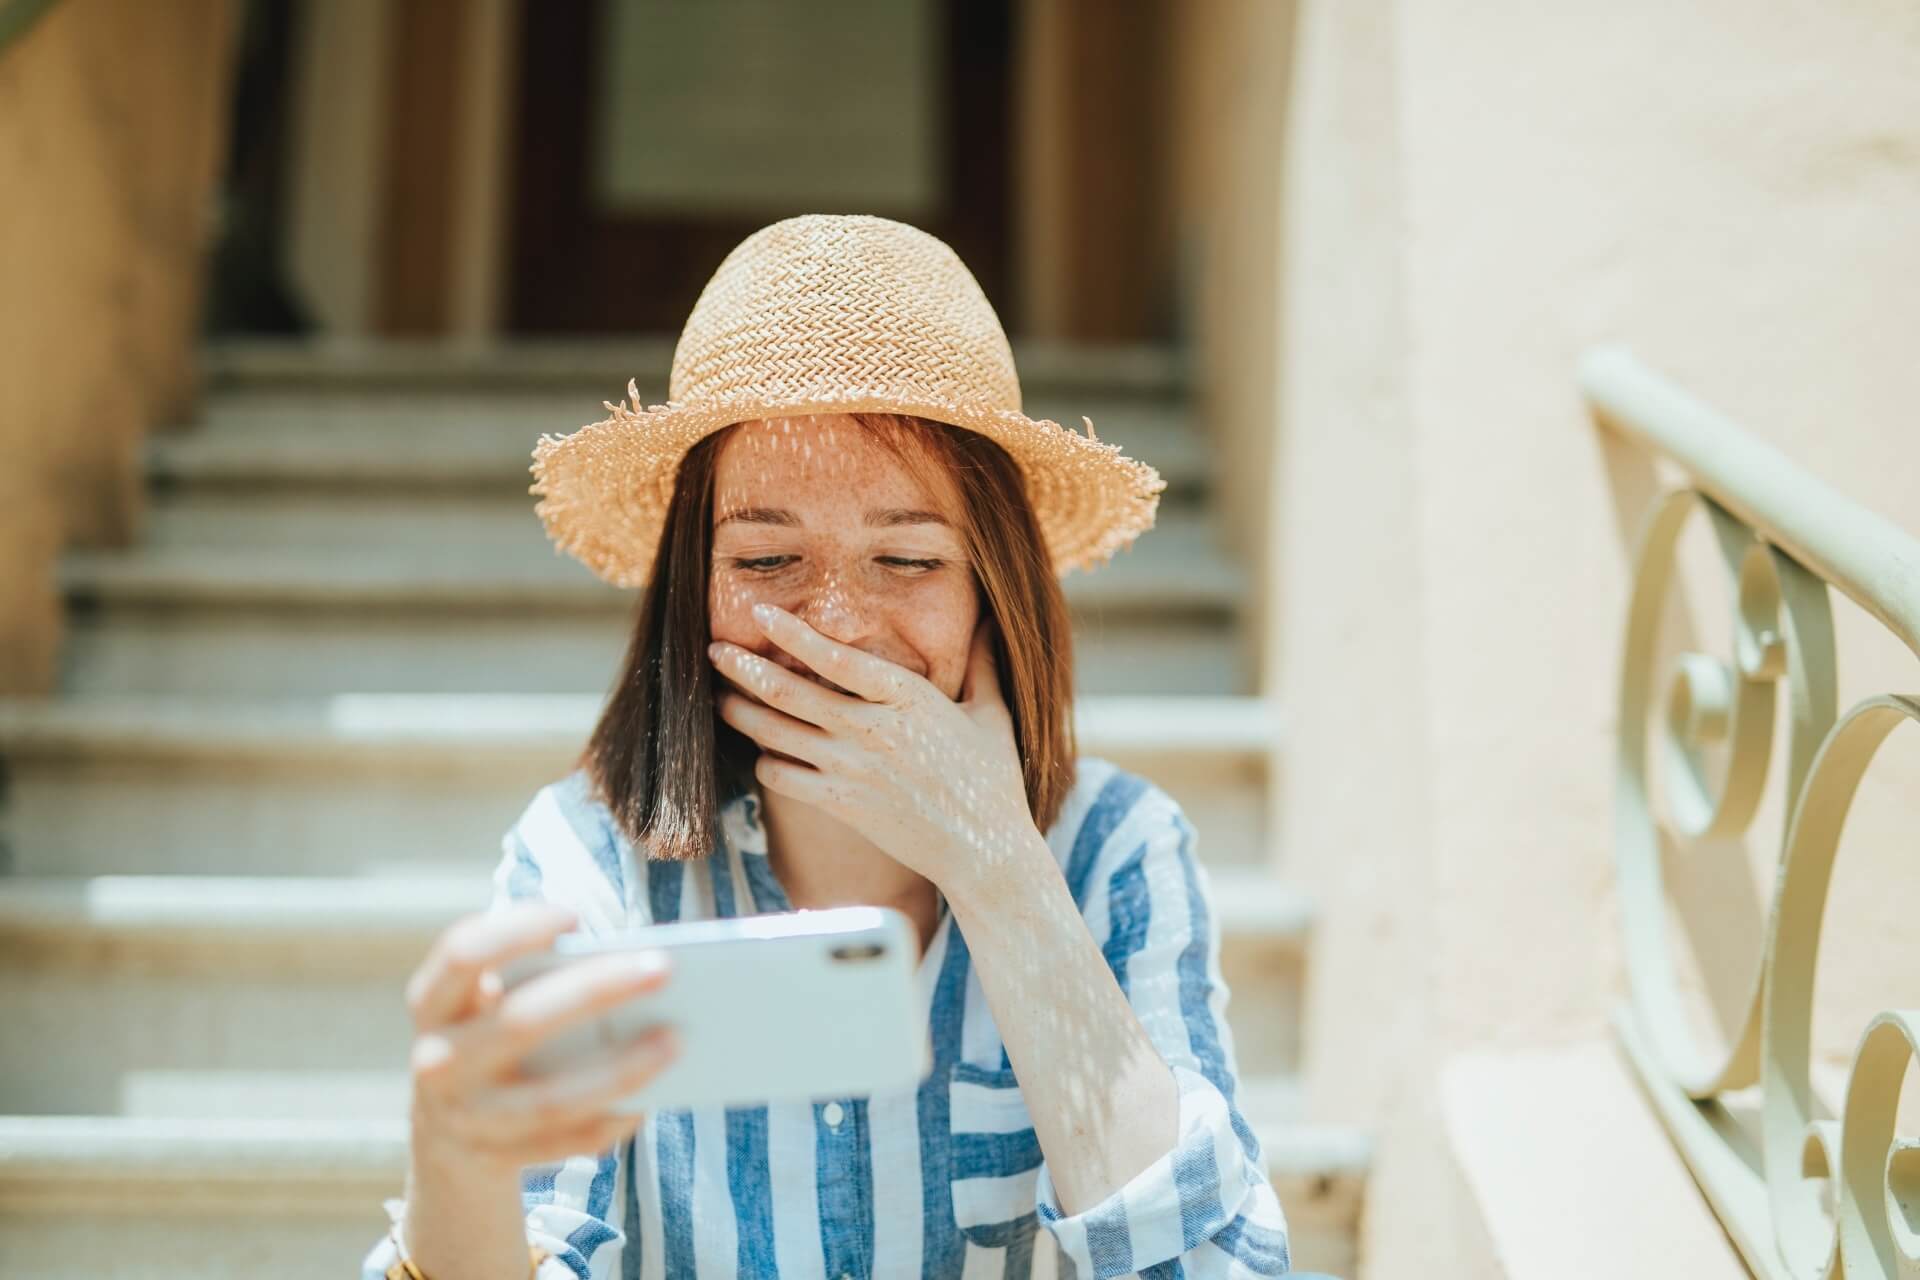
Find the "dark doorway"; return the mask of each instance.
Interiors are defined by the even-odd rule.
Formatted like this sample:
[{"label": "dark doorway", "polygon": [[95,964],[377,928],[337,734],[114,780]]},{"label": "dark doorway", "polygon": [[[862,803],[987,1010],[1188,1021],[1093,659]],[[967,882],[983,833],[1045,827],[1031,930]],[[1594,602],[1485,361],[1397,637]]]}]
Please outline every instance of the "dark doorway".
[{"label": "dark doorway", "polygon": [[[937,235],[956,249],[1002,316],[1020,315],[1012,274],[1012,0],[722,0],[523,0],[507,326],[525,334],[677,332],[717,264],[746,234],[779,218],[807,212],[864,212],[899,218]],[[912,49],[894,50],[860,11],[889,23],[914,22]],[[798,13],[842,30],[778,31]],[[699,52],[675,24],[707,22]],[[653,83],[668,84],[656,100],[676,107],[646,106]],[[750,163],[757,145],[768,164]]]}]

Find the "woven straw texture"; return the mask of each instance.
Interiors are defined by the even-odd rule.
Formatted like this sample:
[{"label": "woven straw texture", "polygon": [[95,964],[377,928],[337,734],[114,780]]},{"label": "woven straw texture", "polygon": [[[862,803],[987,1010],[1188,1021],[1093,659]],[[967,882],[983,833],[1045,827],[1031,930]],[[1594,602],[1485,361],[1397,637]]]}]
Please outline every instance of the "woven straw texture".
[{"label": "woven straw texture", "polygon": [[1012,353],[999,320],[969,270],[945,242],[911,225],[871,215],[810,214],[778,221],[751,234],[729,253],[702,291],[676,344],[667,403],[643,407],[633,381],[625,404],[606,403],[610,416],[564,436],[542,435],[532,454],[536,511],[556,545],[612,584],[637,588],[647,581],[680,459],[700,439],[735,422],[831,413],[891,412],[946,422],[993,438],[1018,462],[1057,573],[1101,563],[1151,525],[1164,482],[1154,469],[1095,439],[1090,418],[1084,436],[1053,421],[1025,417]]}]

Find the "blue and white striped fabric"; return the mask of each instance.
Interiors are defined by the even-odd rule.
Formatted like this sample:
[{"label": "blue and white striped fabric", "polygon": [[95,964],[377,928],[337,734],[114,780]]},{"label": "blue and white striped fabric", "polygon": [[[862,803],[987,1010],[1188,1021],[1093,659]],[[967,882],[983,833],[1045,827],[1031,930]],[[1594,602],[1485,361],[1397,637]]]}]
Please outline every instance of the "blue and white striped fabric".
[{"label": "blue and white striped fabric", "polygon": [[[951,912],[945,913],[919,968],[935,1067],[916,1091],[783,1105],[662,1111],[649,1115],[633,1139],[612,1150],[524,1170],[528,1239],[554,1253],[539,1272],[545,1278],[785,1276],[789,1277],[1272,1276],[1289,1270],[1288,1231],[1256,1138],[1233,1100],[1237,1080],[1215,929],[1190,824],[1163,790],[1100,759],[1082,758],[1077,782],[1047,840],[1093,935],[1180,1089],[1177,1145],[1104,1201],[1072,1216],[1062,1212],[1022,1094]],[[546,898],[575,908],[586,931],[791,909],[768,861],[757,795],[740,796],[721,813],[722,849],[696,863],[639,860],[578,773],[542,788],[503,842],[493,902]],[[364,1259],[364,1276],[378,1279],[395,1259],[384,1238]]]}]

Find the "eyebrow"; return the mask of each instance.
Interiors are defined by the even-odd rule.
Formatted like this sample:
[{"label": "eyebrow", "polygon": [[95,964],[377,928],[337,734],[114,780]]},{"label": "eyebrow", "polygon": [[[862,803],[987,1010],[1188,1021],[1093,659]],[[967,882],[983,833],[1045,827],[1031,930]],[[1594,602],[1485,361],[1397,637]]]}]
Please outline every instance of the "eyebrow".
[{"label": "eyebrow", "polygon": [[[894,527],[917,524],[950,525],[949,521],[938,512],[921,509],[899,508],[870,509],[866,514],[863,523],[869,527]],[[758,507],[743,507],[726,511],[715,524],[716,528],[731,521],[789,527],[798,527],[801,522],[793,512],[786,509]]]}]

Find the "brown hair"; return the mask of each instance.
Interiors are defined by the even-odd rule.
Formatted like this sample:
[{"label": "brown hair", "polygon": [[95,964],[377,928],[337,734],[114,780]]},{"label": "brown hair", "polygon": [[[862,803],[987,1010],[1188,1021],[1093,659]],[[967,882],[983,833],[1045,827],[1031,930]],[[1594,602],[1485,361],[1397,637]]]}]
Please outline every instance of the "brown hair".
[{"label": "brown hair", "polygon": [[[715,464],[731,426],[700,440],[683,458],[619,679],[578,763],[628,839],[652,858],[684,859],[712,851],[719,806],[752,787],[757,745],[717,718],[707,646]],[[884,413],[850,414],[920,477],[931,467],[945,469],[958,493],[957,523],[969,555],[984,611],[994,622],[996,671],[1011,717],[1031,814],[1043,833],[1052,825],[1076,774],[1072,717],[1072,636],[1065,602],[1017,465],[1004,448],[980,434],[931,420]]]}]

